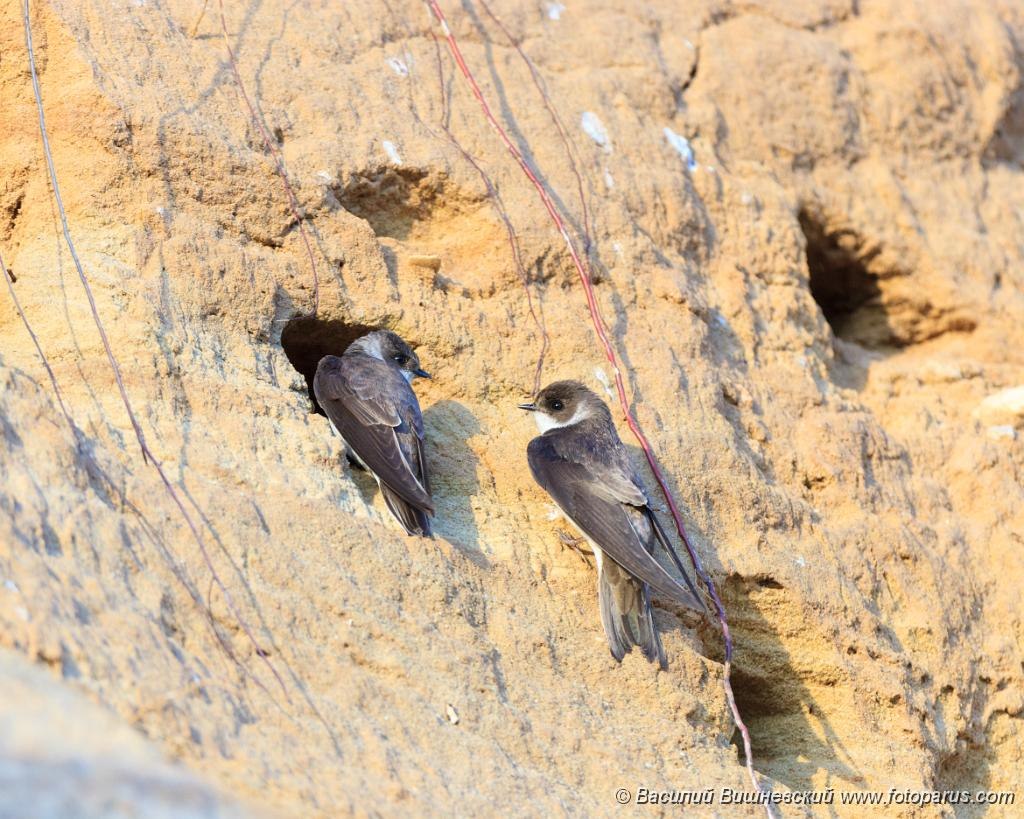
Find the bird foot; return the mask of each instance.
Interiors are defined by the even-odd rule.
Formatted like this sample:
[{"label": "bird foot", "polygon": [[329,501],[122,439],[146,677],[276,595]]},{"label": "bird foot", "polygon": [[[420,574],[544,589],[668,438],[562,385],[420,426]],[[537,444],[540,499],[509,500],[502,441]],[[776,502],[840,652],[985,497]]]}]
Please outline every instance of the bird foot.
[{"label": "bird foot", "polygon": [[366,467],[350,452],[346,450],[346,458],[350,467],[357,471],[363,472],[367,471]]},{"label": "bird foot", "polygon": [[560,542],[563,547],[572,549],[586,565],[591,566],[589,558],[593,555],[593,551],[582,548],[582,544],[586,542],[586,538],[574,536],[564,530],[558,530],[557,534]]}]

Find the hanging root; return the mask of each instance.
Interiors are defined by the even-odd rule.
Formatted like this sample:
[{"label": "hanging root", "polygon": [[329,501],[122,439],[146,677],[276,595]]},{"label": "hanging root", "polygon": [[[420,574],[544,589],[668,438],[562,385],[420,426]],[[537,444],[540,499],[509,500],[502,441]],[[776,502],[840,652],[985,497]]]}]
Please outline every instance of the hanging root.
[{"label": "hanging root", "polygon": [[589,266],[591,248],[593,243],[592,236],[592,227],[581,173],[576,160],[577,150],[547,92],[544,81],[536,67],[499,17],[495,15],[486,0],[479,0],[481,6],[513,47],[530,72],[531,78],[554,125],[563,144],[570,169],[576,181],[577,193],[580,202],[583,237],[583,261]]},{"label": "hanging root", "polygon": [[192,26],[189,33],[189,38],[195,38],[198,32],[199,27],[205,16],[209,4],[209,0],[204,0],[202,7],[198,16]]},{"label": "hanging root", "polygon": [[[759,794],[765,793],[754,768],[750,735],[737,706],[731,682],[731,670],[734,646],[724,607],[711,577],[689,538],[681,514],[648,440],[632,413],[615,351],[606,330],[587,265],[581,257],[551,196],[528,161],[512,141],[493,113],[465,59],[437,0],[423,0],[438,21],[452,57],[477,100],[486,119],[534,188],[541,202],[566,245],[585,293],[592,323],[606,358],[613,371],[617,395],[621,410],[632,433],[641,447],[654,477],[667,503],[678,533],[687,550],[695,571],[706,587],[713,602],[724,640],[723,686],[734,722],[741,735],[748,774],[752,785]],[[765,807],[769,817],[774,815],[772,806],[766,802]],[[672,557],[681,569],[681,562],[673,550]],[[534,74],[538,87],[546,99],[542,85]],[[556,121],[558,116],[549,108]]]},{"label": "hanging root", "polygon": [[[150,464],[157,472],[165,490],[184,519],[200,550],[214,582],[223,595],[229,610],[255,650],[277,681],[286,699],[290,699],[282,678],[261,647],[251,629],[239,611],[230,592],[217,572],[198,527],[184,505],[178,492],[167,476],[162,464],[151,451],[125,388],[119,364],[114,354],[98,310],[94,296],[72,239],[58,181],[48,137],[43,102],[35,58],[30,18],[29,0],[23,0],[23,16],[26,45],[42,144],[53,193],[62,228],[63,236],[89,304],[92,317],[100,337],[123,404],[137,440],[144,462]],[[58,400],[73,429],[77,429],[58,391]],[[46,368],[56,389],[56,381],[48,363]],[[256,676],[251,676],[264,691],[269,692]],[[10,280],[5,271],[5,278],[10,288]],[[27,324],[19,304],[19,313]],[[207,606],[207,614],[212,617]],[[36,341],[37,349],[42,353]]]},{"label": "hanging root", "polygon": [[528,310],[541,339],[541,345],[534,374],[532,397],[540,393],[545,358],[550,346],[550,339],[543,316],[542,307],[535,307],[528,275],[522,260],[521,250],[510,216],[496,187],[480,163],[469,151],[465,149],[450,129],[447,97],[444,90],[444,77],[440,46],[437,37],[431,32],[435,48],[439,87],[442,103],[442,126],[449,140],[462,156],[477,172],[484,184],[491,200],[505,226],[515,266],[527,299]]},{"label": "hanging root", "polygon": [[[440,126],[446,138],[468,164],[472,166],[484,185],[493,208],[504,225],[515,268],[525,294],[529,313],[540,339],[540,347],[534,373],[532,395],[536,396],[540,392],[544,364],[550,345],[550,337],[547,330],[539,295],[535,303],[528,274],[524,265],[517,234],[499,191],[479,160],[461,144],[450,127],[450,111],[445,86],[444,68],[440,44],[436,35],[430,31],[435,50],[438,89],[441,106]],[[408,75],[408,91],[410,111],[419,124],[435,139],[440,138],[432,126],[420,116],[413,95],[414,70],[410,64]],[[409,32],[410,28],[404,18],[396,18]]]},{"label": "hanging root", "polygon": [[[316,316],[319,305],[319,278],[312,246],[307,233],[304,219],[292,186],[289,180],[282,156],[275,146],[264,122],[250,98],[240,75],[235,55],[228,36],[223,4],[223,0],[218,0],[221,31],[232,71],[241,96],[249,112],[250,116],[260,133],[267,151],[273,158],[277,172],[282,181],[293,217],[299,230],[311,266],[313,289],[313,303],[311,315]],[[197,28],[202,18],[202,13],[194,26]],[[202,11],[205,13],[206,2]]]}]

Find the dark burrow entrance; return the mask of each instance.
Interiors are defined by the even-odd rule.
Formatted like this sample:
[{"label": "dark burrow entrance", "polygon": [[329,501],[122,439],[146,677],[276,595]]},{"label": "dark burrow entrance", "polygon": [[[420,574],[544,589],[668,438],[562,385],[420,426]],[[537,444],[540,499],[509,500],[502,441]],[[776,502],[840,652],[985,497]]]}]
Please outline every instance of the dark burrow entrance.
[{"label": "dark burrow entrance", "polygon": [[326,355],[341,355],[354,340],[378,328],[372,326],[345,322],[339,319],[326,320],[308,316],[298,316],[287,322],[281,336],[281,344],[290,364],[305,377],[313,412],[325,414],[316,400],[313,389],[313,381],[319,361]]},{"label": "dark burrow entrance", "polygon": [[862,238],[850,232],[827,232],[821,222],[803,210],[798,217],[806,240],[806,253],[810,276],[810,290],[836,337],[872,348],[890,345],[894,340],[893,333],[882,297],[878,276],[869,271],[867,264],[873,254],[864,256]]}]

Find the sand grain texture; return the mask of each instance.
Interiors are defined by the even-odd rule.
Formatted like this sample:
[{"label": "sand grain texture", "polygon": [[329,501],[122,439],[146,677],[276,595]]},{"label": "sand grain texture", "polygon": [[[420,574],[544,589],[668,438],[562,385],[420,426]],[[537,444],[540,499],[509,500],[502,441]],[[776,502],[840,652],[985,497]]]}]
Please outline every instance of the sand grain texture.
[{"label": "sand grain texture", "polygon": [[[231,614],[183,521],[140,456],[60,231],[40,149],[18,3],[0,9],[0,248],[82,433],[70,431],[9,299],[0,295],[0,632],[5,678],[49,667],[34,696],[141,732],[136,774],[160,776],[167,758],[208,798],[194,813],[254,803],[283,816],[413,814],[615,814],[614,788],[746,788],[721,685],[721,642],[715,626],[659,609],[671,671],[659,675],[637,655],[616,666],[600,632],[593,571],[559,544],[547,499],[528,476],[524,449],[535,428],[514,406],[528,397],[538,343],[502,224],[477,173],[443,132],[442,119],[494,180],[520,237],[525,265],[554,339],[546,377],[607,378],[568,253],[444,53],[442,83],[424,6],[391,2],[225,4],[240,73],[280,149],[312,236],[321,279],[319,324],[288,323],[312,305],[310,266],[273,163],[237,92],[213,7],[190,38],[199,0],[139,0],[114,13],[100,0],[37,0],[32,19],[54,156],[73,233],[147,439],[200,522],[218,572],[287,686],[284,695]],[[689,528],[725,599],[737,640],[735,691],[752,730],[758,768],[780,788],[1011,789],[1021,764],[1024,427],[1014,396],[1024,383],[1024,20],[1018,2],[798,2],[570,2],[556,15],[545,4],[494,0],[492,6],[536,65],[574,141],[593,223],[595,286],[642,422],[686,511]],[[420,384],[438,515],[434,542],[402,536],[366,477],[351,471],[298,370],[364,327],[385,324],[413,343],[434,380]],[[444,5],[490,103],[580,229],[581,212],[566,154],[521,60],[477,3]],[[75,750],[90,765],[107,753],[100,728]],[[0,788],[0,814],[18,813],[20,792]],[[0,696],[0,724],[18,725],[18,704]],[[159,788],[142,804],[145,815],[160,815]],[[695,168],[665,135],[685,136]],[[0,772],[19,759],[0,742]]]}]

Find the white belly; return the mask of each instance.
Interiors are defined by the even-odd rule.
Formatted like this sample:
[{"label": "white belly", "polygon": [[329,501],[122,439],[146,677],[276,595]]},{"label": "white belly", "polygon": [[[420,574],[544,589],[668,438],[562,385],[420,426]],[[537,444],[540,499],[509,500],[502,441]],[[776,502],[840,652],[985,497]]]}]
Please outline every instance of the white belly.
[{"label": "white belly", "polygon": [[338,433],[343,443],[346,454],[351,457],[370,474],[376,479],[377,477],[375,473],[370,469],[362,459],[355,451],[345,440],[343,436]]}]

